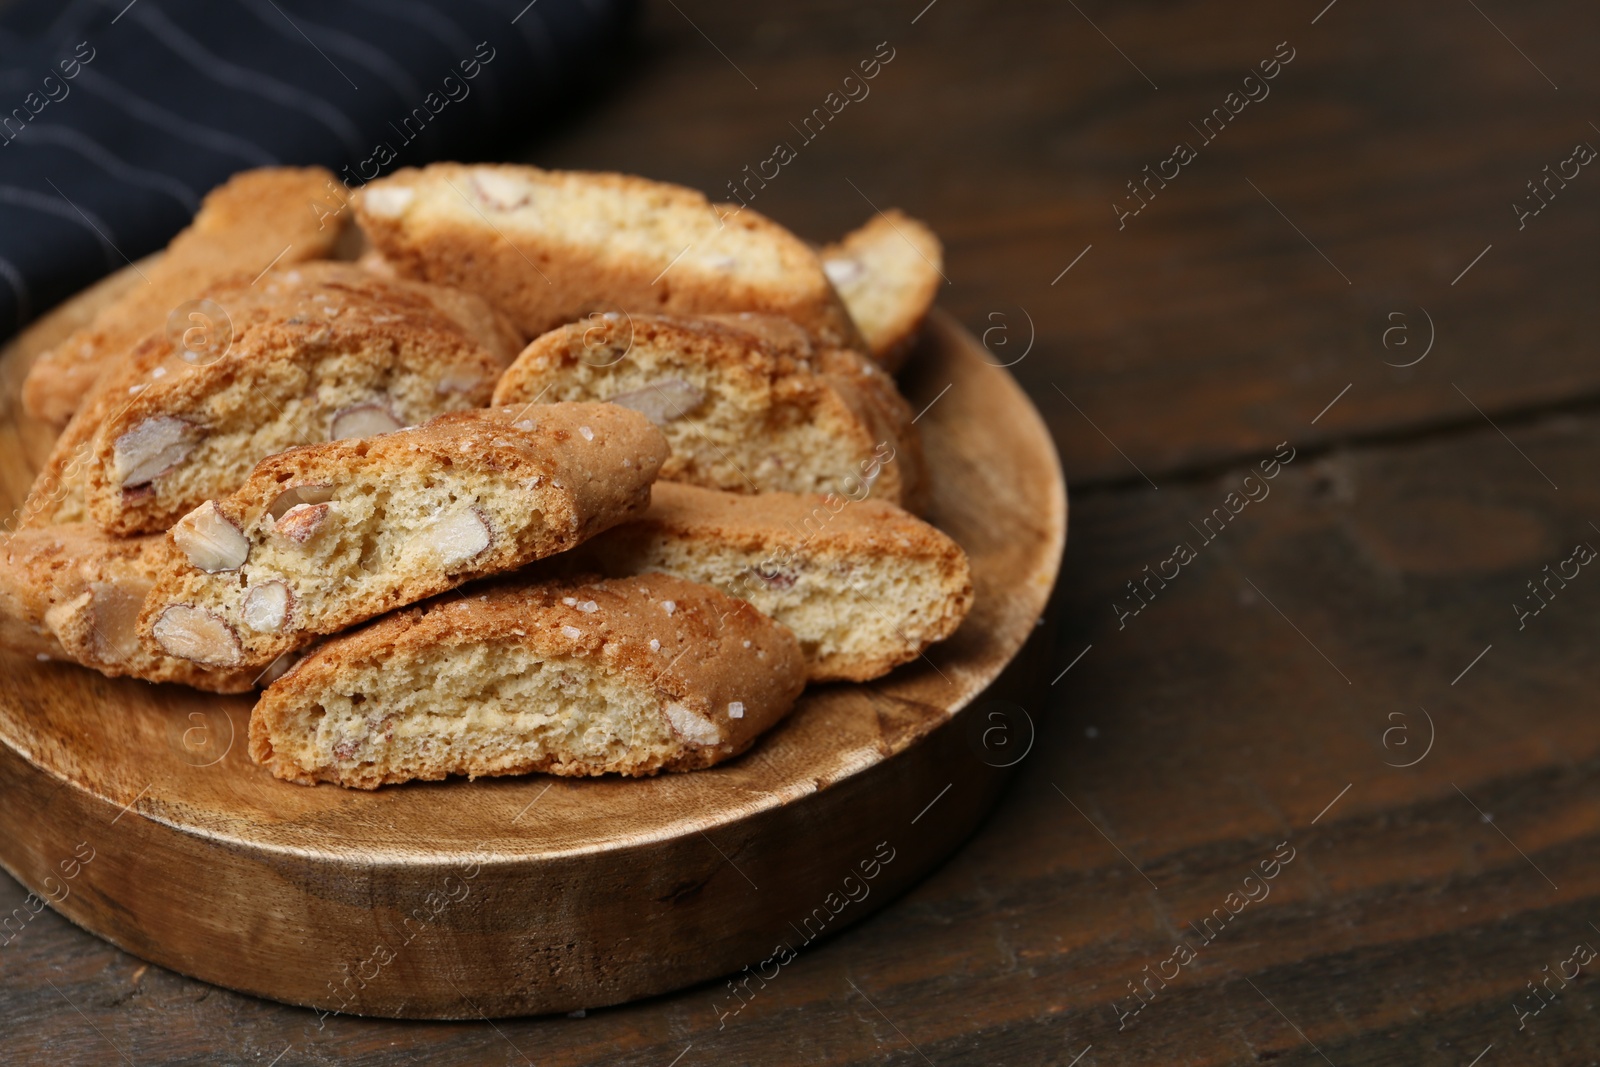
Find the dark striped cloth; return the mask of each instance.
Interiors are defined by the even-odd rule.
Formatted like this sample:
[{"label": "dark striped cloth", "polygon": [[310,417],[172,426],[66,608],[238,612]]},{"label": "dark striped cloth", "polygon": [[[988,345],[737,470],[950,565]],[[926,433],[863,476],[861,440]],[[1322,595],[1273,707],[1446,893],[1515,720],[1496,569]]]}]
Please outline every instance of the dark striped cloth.
[{"label": "dark striped cloth", "polygon": [[517,143],[573,91],[591,83],[594,64],[619,38],[636,4],[629,0],[135,0],[0,0],[0,338],[97,278],[164,245],[192,217],[203,194],[238,170],[273,164],[324,164],[353,187],[395,168],[441,158],[474,158]]}]

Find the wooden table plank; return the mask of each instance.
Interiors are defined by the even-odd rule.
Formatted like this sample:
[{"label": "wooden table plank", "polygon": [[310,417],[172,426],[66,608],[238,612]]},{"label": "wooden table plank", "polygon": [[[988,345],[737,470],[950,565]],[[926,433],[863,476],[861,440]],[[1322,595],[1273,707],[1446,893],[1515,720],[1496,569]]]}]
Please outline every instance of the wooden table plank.
[{"label": "wooden table plank", "polygon": [[[930,220],[949,246],[943,303],[975,332],[989,334],[998,363],[1018,357],[1033,327],[1037,342],[1015,371],[1050,416],[1073,485],[1204,466],[1270,447],[1290,434],[1312,443],[1474,422],[1473,403],[1494,414],[1600,397],[1600,368],[1582,345],[1600,326],[1594,299],[1600,177],[1582,173],[1520,232],[1511,203],[1581,140],[1600,148],[1587,43],[1600,35],[1600,8],[1548,1],[1488,12],[1515,47],[1469,4],[1336,4],[1312,25],[1323,1],[1285,6],[1264,0],[1068,6],[1039,0],[977,5],[942,0],[911,25],[923,2],[872,6],[824,1],[784,9],[701,0],[650,7],[643,51],[605,101],[526,157],[552,165],[641,171],[719,194],[787,139],[799,156],[749,202],[813,240],[825,240],[891,203]],[[1285,40],[1296,58],[1209,145],[1192,129]],[[812,142],[792,128],[884,40],[896,57]],[[1119,230],[1113,202],[1137,206],[1125,185],[1167,157],[1180,139],[1196,144],[1200,156]],[[1303,425],[1349,384],[1353,389],[1312,430]],[[1088,18],[1161,87],[1156,90],[1087,22]],[[1556,91],[1516,50],[1520,45],[1562,88]],[[1431,331],[1438,340],[1424,362],[1398,369],[1421,354]],[[1455,285],[1451,282],[1491,243],[1494,248]]]},{"label": "wooden table plank", "polygon": [[[1599,947],[1600,725],[1592,713],[1600,619],[1600,578],[1586,568],[1521,630],[1510,604],[1579,541],[1599,542],[1600,488],[1583,476],[1600,462],[1600,417],[1562,417],[1506,426],[1527,458],[1489,428],[1373,448],[1298,453],[1218,537],[1203,546],[1191,527],[1243,483],[1246,467],[1155,489],[1128,487],[1079,495],[1050,668],[1027,709],[1040,734],[1000,807],[958,857],[903,899],[849,933],[805,952],[718,1028],[730,994],[712,985],[575,1019],[505,1020],[491,1026],[328,1019],[215,990],[140,964],[44,912],[0,956],[0,1002],[7,1004],[9,1046],[20,1059],[105,1060],[112,1041],[134,1062],[207,1063],[220,1047],[249,1062],[366,1064],[453,1061],[556,1064],[796,1063],[1064,1064],[1092,1044],[1081,1064],[1323,1063],[1376,1064],[1464,1065],[1492,1042],[1502,1062],[1565,1064],[1600,1041],[1600,994],[1592,981],[1573,982],[1520,1032],[1513,1003],[1583,941]],[[1114,604],[1125,582],[1187,540],[1198,556],[1120,628]],[[1139,1013],[1129,985],[1162,968],[1181,940],[1197,954]],[[1294,851],[1262,890],[1260,863]],[[1231,915],[1229,893],[1260,895]],[[915,827],[884,829],[909,844]],[[1563,487],[1550,490],[1529,460]]]}]

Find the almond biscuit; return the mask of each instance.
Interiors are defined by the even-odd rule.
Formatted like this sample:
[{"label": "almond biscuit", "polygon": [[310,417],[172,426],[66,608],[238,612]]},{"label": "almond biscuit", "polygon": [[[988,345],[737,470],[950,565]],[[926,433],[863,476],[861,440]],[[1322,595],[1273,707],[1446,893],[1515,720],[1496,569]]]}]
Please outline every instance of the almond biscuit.
[{"label": "almond biscuit", "polygon": [[856,347],[864,343],[810,246],[757,212],[711,203],[698,191],[622,174],[552,171],[517,165],[437,163],[421,169],[405,168],[363,187],[354,197],[359,220],[374,248],[401,275],[457,286],[478,293],[509,315],[528,338],[597,310],[685,313],[754,311],[787,316],[823,342]]},{"label": "almond biscuit", "polygon": [[78,523],[22,530],[0,542],[0,643],[14,652],[76,662],[112,677],[127,676],[154,682],[179,682],[199,689],[228,693],[248,691],[261,671],[211,670],[191,661],[149,651],[141,644],[135,628],[138,615],[166,555],[161,537],[111,538],[89,524]]},{"label": "almond biscuit", "polygon": [[214,305],[219,353],[197,354],[174,346],[162,331],[148,336],[111,365],[56,442],[23,508],[23,526],[93,519],[117,533],[161,530],[204,499],[232,491],[259,459],[298,444],[421,423],[441,412],[484,405],[498,370],[514,355],[512,331],[472,295],[378,276],[346,263],[322,261],[214,286],[202,295]]},{"label": "almond biscuit", "polygon": [[876,360],[891,370],[897,369],[903,361],[933,303],[942,280],[943,246],[929,227],[897,210],[879,213],[862,226],[821,251],[824,270],[840,294]]},{"label": "almond biscuit", "polygon": [[[164,358],[128,387],[129,397],[96,429],[83,479],[88,516],[110,533],[160,532],[205,500],[225,495],[240,486],[256,462],[300,444],[393,431],[450,411],[486,406],[504,363],[503,348],[491,351],[475,333],[488,324],[487,307],[470,296],[416,283],[382,279],[344,263],[320,263],[269,274],[251,287],[218,289],[212,299],[226,310],[244,298],[252,303],[224,356],[194,367],[176,358]],[[447,299],[459,318],[438,309]],[[460,325],[480,315],[472,332]]]},{"label": "almond biscuit", "polygon": [[561,404],[448,413],[420,426],[383,435],[304,446],[261,461],[236,493],[201,505],[178,521],[167,535],[168,554],[138,621],[148,648],[214,667],[260,667],[323,636],[478,578],[565,550],[648,507],[650,486],[667,451],[663,437],[645,417],[614,405]]},{"label": "almond biscuit", "polygon": [[592,566],[614,576],[658,571],[713,586],[752,605],[794,632],[806,657],[810,681],[865,681],[882,675],[954,633],[971,607],[973,590],[967,556],[954,541],[931,525],[888,503],[839,496],[768,493],[753,497],[662,481],[654,489],[650,510],[641,518],[622,524],[578,549],[576,567]]},{"label": "almond biscuit", "polygon": [[323,781],[363,789],[415,779],[523,774],[640,776],[708,767],[737,755],[788,712],[804,686],[804,664],[792,633],[745,604],[709,588],[662,574],[620,579],[492,583],[397,612],[321,645],[262,694],[250,722],[250,756],[278,777],[305,784]]},{"label": "almond biscuit", "polygon": [[613,314],[555,329],[532,342],[505,373],[495,391],[496,404],[549,400],[603,400],[635,408],[661,426],[673,449],[661,478],[736,492],[837,492],[917,506],[925,480],[921,450],[909,407],[887,374],[868,358],[848,349],[814,346],[804,332],[782,318],[750,314],[695,317]]},{"label": "almond biscuit", "polygon": [[140,282],[56,346],[41,354],[29,370],[22,392],[24,409],[32,416],[59,425],[65,423],[107,367],[148,333],[164,330],[170,313],[208,287],[234,275],[253,277],[272,264],[284,266],[333,256],[352,214],[341,209],[343,193],[331,172],[319,167],[266,168],[242,172],[208,194],[193,222],[173,239],[160,259],[140,267]]}]

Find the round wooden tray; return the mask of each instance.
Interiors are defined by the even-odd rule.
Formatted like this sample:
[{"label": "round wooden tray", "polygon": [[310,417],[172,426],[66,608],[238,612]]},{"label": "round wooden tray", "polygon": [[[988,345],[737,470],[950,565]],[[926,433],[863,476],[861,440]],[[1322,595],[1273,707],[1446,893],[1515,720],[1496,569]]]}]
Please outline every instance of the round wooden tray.
[{"label": "round wooden tray", "polygon": [[[527,778],[409,784],[368,793],[281,783],[248,760],[245,739],[252,700],[103,677],[78,667],[0,654],[0,865],[75,923],[145,959],[201,980],[290,1003],[356,1014],[425,1018],[476,1018],[596,1008],[739,972],[768,979],[807,944],[866,917],[930,870],[972,831],[1033,739],[1028,714],[1007,700],[1041,677],[1019,655],[1038,622],[1057,574],[1066,531],[1066,489],[1048,432],[1019,387],[958,324],[935,314],[903,380],[926,440],[934,491],[929,517],[971,553],[976,605],[959,633],[921,659],[872,684],[811,687],[790,716],[744,756],[720,768],[643,780]],[[9,509],[19,504],[52,436],[18,411],[17,387],[28,362],[130,281],[126,271],[79,296],[22,336],[0,358],[0,487]],[[730,1011],[740,1002],[721,984],[711,994]]]}]

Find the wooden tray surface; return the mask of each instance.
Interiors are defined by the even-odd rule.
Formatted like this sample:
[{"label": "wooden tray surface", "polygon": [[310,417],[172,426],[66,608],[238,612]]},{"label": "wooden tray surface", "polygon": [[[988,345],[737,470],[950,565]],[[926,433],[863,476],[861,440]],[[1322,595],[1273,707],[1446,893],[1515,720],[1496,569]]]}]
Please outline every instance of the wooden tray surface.
[{"label": "wooden tray surface", "polygon": [[[740,759],[707,771],[638,780],[533,777],[412,784],[366,793],[281,783],[247,759],[245,737],[252,700],[107,678],[78,667],[0,653],[0,864],[74,922],[149,961],[230,988],[326,1010],[401,1017],[478,1018],[598,1007],[676,988],[767,961],[781,939],[792,950],[867,916],[949,854],[976,825],[1032,734],[993,693],[962,715],[1015,658],[1035,628],[1057,575],[1066,529],[1066,492],[1050,437],[1024,394],[966,331],[936,313],[902,383],[919,416],[934,480],[930,518],[972,556],[976,605],[960,632],[922,658],[871,684],[811,687],[789,718]],[[19,338],[0,358],[0,495],[16,508],[52,436],[22,413],[15,397],[26,363],[130,281],[126,271],[79,296]],[[1020,662],[1005,683],[1016,688],[1035,680]]]}]

